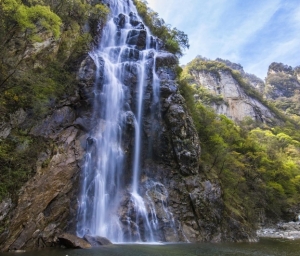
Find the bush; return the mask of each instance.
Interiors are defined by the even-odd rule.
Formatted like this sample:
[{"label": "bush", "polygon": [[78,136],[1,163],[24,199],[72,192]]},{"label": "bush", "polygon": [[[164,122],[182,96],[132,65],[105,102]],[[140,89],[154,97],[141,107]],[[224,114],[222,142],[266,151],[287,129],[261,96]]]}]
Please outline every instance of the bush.
[{"label": "bush", "polygon": [[26,181],[35,174],[36,165],[36,161],[39,153],[44,151],[47,147],[47,142],[40,138],[36,138],[29,135],[24,134],[20,131],[16,130],[15,132],[6,139],[0,141],[0,203],[6,196],[10,196],[14,198],[17,196],[17,192]]},{"label": "bush", "polygon": [[156,36],[163,41],[166,50],[174,54],[178,57],[181,57],[183,54],[183,50],[189,48],[189,42],[188,37],[185,33],[181,31],[176,28],[171,28],[169,25],[165,24],[164,20],[160,18],[158,14],[152,10],[147,6],[147,2],[142,0],[133,0],[138,12],[146,26],[150,29],[154,36]]}]

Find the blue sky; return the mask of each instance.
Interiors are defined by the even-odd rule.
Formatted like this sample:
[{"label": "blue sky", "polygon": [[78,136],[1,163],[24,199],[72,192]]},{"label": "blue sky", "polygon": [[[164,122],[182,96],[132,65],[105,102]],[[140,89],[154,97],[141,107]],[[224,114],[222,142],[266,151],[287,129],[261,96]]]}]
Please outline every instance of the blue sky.
[{"label": "blue sky", "polygon": [[192,60],[197,54],[212,59],[219,57],[225,59],[241,64],[246,72],[255,74],[262,78],[266,77],[268,66],[273,62],[283,62],[294,67],[300,65],[300,0],[183,0],[147,0],[149,7],[160,14],[158,15],[164,19],[166,23],[183,31],[189,36],[190,44],[190,49],[186,51],[180,62],[184,64]]}]

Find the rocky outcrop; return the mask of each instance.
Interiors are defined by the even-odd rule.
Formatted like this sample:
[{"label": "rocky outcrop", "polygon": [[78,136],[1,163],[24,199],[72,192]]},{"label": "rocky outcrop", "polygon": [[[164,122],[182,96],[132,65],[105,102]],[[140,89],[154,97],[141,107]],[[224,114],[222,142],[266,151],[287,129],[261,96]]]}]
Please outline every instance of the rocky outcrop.
[{"label": "rocky outcrop", "polygon": [[279,224],[272,226],[274,227],[262,228],[257,231],[257,235],[260,237],[275,238],[281,238],[293,240],[296,239],[300,239],[300,222],[289,222],[285,223],[277,223]]},{"label": "rocky outcrop", "polygon": [[0,203],[0,221],[1,221],[6,217],[10,210],[13,206],[12,201],[10,198],[8,198],[4,200]]},{"label": "rocky outcrop", "polygon": [[[177,62],[173,55],[160,52],[155,55],[156,72],[160,82],[160,106],[151,106],[151,100],[154,92],[149,91],[149,97],[145,98],[144,130],[143,141],[141,185],[141,195],[149,207],[149,215],[155,211],[158,231],[158,235],[155,240],[172,242],[177,241],[243,241],[255,240],[255,233],[245,220],[226,211],[223,201],[221,185],[215,180],[207,180],[204,174],[199,171],[200,146],[198,136],[192,120],[187,110],[183,97],[179,94],[176,82],[176,68]],[[127,220],[137,219],[131,205],[130,189],[124,191],[119,210],[119,214],[124,232],[134,234],[134,223]],[[132,147],[131,142],[127,140],[128,148]],[[158,117],[153,120],[153,116]]]},{"label": "rocky outcrop", "polygon": [[191,70],[191,74],[198,85],[198,86],[202,86],[208,90],[214,95],[219,95],[223,97],[223,101],[219,102],[212,102],[211,105],[216,111],[219,114],[223,114],[236,121],[242,121],[245,117],[249,117],[256,121],[263,122],[268,122],[275,117],[273,113],[257,99],[249,96],[245,90],[232,75],[230,71],[220,69],[216,72],[218,73],[206,71],[195,71]]},{"label": "rocky outcrop", "polygon": [[267,76],[266,81],[266,94],[267,98],[272,99],[276,99],[281,97],[290,98],[294,96],[296,92],[300,90],[300,85],[299,68],[295,68],[295,69],[290,66],[279,63],[273,62],[269,67]]},{"label": "rocky outcrop", "polygon": [[[72,210],[77,190],[77,178],[81,159],[83,156],[83,148],[80,141],[80,137],[83,136],[78,129],[73,126],[66,128],[65,124],[61,123],[52,123],[45,120],[44,126],[45,130],[39,130],[40,136],[51,136],[57,148],[48,155],[49,162],[47,167],[40,168],[36,175],[25,184],[19,193],[19,197],[15,208],[10,214],[9,224],[5,232],[7,239],[1,241],[3,250],[11,250],[23,248],[28,248],[49,246],[56,242],[56,235],[67,228]],[[57,115],[55,112],[50,118]],[[57,127],[62,124],[62,128]],[[32,130],[36,131],[35,126]],[[50,128],[52,129],[49,135]]]},{"label": "rocky outcrop", "polygon": [[220,59],[222,58],[217,58],[216,61],[223,63],[228,67],[239,72],[243,78],[247,80],[252,87],[256,89],[259,93],[264,94],[265,86],[265,85],[264,81],[253,74],[246,73],[243,68],[240,64],[234,63],[228,60]]}]

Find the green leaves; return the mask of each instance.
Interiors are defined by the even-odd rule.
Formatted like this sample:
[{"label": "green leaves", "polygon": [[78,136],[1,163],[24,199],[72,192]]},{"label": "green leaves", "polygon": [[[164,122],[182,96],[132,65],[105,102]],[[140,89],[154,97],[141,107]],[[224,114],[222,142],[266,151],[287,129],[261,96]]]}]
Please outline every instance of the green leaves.
[{"label": "green leaves", "polygon": [[62,23],[60,18],[56,14],[51,11],[49,6],[36,5],[32,6],[28,6],[24,5],[21,1],[17,0],[2,0],[0,9],[1,9],[3,14],[4,20],[2,21],[6,23],[6,29],[9,30],[12,26],[16,26],[22,31],[27,33],[30,40],[36,39],[36,34],[41,30],[45,30],[50,33],[52,33],[55,38],[58,38],[60,34],[60,27]]},{"label": "green leaves", "polygon": [[165,49],[170,52],[174,54],[178,57],[182,57],[184,49],[189,49],[189,41],[188,37],[184,32],[179,30],[176,28],[171,28],[170,25],[166,24],[164,20],[159,17],[158,13],[153,11],[147,6],[147,2],[143,0],[133,0],[134,3],[137,9],[139,14],[142,18],[144,22],[149,28],[152,33],[160,39],[162,40],[165,45]]},{"label": "green leaves", "polygon": [[[0,140],[0,203],[8,194],[15,196],[17,192],[20,188],[28,179],[28,177],[32,176],[35,172],[37,156],[46,148],[46,143],[43,139],[39,138],[34,138],[29,135],[25,135],[20,131],[14,131],[13,135],[8,138],[4,140]],[[22,148],[21,145],[25,145],[26,143],[26,147]]]}]

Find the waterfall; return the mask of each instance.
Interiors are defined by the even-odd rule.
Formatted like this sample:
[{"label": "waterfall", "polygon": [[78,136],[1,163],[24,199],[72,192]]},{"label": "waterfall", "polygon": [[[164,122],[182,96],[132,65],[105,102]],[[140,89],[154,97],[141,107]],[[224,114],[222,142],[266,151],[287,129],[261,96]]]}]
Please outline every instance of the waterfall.
[{"label": "waterfall", "polygon": [[[89,53],[97,66],[94,93],[93,118],[98,125],[90,132],[90,136],[87,140],[85,162],[82,170],[81,191],[78,210],[77,235],[81,237],[85,235],[104,236],[115,242],[153,242],[157,240],[158,224],[155,207],[151,197],[146,194],[143,198],[139,191],[140,179],[142,143],[142,128],[145,96],[150,83],[152,105],[159,106],[159,80],[155,71],[156,42],[137,14],[137,10],[130,0],[114,0],[110,1],[111,17],[103,31],[101,41],[97,48]],[[132,128],[134,132],[134,141],[132,145],[132,154],[131,171],[125,170],[126,152],[122,145],[123,141],[123,131],[126,127],[126,119],[132,120]],[[128,194],[126,217],[121,220],[119,209],[123,194],[127,188]],[[128,83],[123,75],[128,72],[137,78],[133,85]],[[129,184],[125,184],[124,180],[125,172],[133,174]],[[173,223],[173,218],[164,205],[164,210]]]}]

